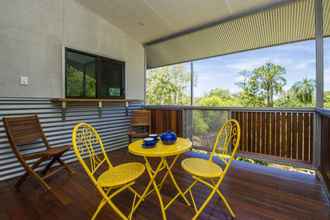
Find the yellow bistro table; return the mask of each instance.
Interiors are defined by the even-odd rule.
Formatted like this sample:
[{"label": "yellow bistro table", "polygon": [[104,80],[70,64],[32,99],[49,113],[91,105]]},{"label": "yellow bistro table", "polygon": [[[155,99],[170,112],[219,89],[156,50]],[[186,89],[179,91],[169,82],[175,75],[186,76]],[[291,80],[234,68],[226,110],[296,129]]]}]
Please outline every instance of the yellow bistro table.
[{"label": "yellow bistro table", "polygon": [[[160,141],[152,148],[144,148],[142,145],[144,140],[138,140],[132,143],[128,146],[129,152],[135,155],[144,157],[145,161],[146,168],[150,178],[150,180],[145,190],[140,199],[136,205],[136,209],[141,202],[145,199],[154,191],[155,191],[159,201],[162,214],[164,220],[166,219],[166,210],[180,195],[186,203],[190,206],[190,204],[177,183],[173,174],[172,169],[181,154],[190,150],[192,146],[191,140],[183,138],[178,138],[175,144],[171,145],[165,145]],[[160,192],[165,180],[169,176],[178,192],[165,206]],[[160,158],[159,162],[155,169],[153,169],[149,161],[150,158]],[[159,175],[162,170],[166,170],[165,174],[162,178],[158,185],[155,178]],[[175,156],[171,163],[168,163],[167,158],[173,156]],[[153,189],[150,187],[153,186]]]}]

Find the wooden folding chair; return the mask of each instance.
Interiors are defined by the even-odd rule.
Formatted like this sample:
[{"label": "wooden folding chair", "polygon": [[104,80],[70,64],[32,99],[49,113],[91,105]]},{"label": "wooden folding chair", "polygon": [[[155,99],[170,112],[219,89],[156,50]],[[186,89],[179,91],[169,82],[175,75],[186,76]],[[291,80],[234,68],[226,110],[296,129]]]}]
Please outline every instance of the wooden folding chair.
[{"label": "wooden folding chair", "polygon": [[151,132],[151,112],[147,110],[136,110],[132,112],[131,123],[131,128],[130,128],[128,133],[129,139],[129,143],[131,143],[133,138],[141,138],[148,137],[148,136]]},{"label": "wooden folding chair", "polygon": [[[225,176],[228,171],[238,149],[240,138],[240,128],[239,124],[236,120],[230,119],[224,125],[220,130],[218,134],[211,154],[209,160],[198,158],[190,158],[183,160],[181,164],[183,169],[190,174],[191,174],[194,180],[184,193],[185,194],[189,192],[193,205],[194,209],[196,213],[192,219],[194,220],[198,218],[203,211],[216,193],[221,199],[224,203],[230,214],[235,219],[235,214],[220,189],[221,184],[223,181]],[[198,182],[206,186],[211,190],[209,195],[202,205],[198,209],[192,193],[192,189]],[[217,164],[212,159],[217,156],[225,162],[225,168],[223,169]],[[229,147],[232,150],[230,155],[227,157],[223,156],[230,151]],[[220,154],[216,151],[220,149]]]},{"label": "wooden folding chair", "polygon": [[[73,128],[72,139],[73,149],[80,163],[102,197],[102,198],[92,218],[94,220],[98,214],[105,205],[109,205],[118,215],[123,220],[131,219],[134,212],[136,210],[140,203],[136,203],[137,198],[141,198],[141,196],[133,187],[136,180],[145,172],[145,167],[142,163],[134,162],[125,163],[115,166],[112,165],[108,157],[101,139],[95,128],[88,124],[84,123],[80,123]],[[124,190],[128,190],[132,192],[134,196],[133,203],[130,211],[127,216],[116,206],[112,199]]]},{"label": "wooden folding chair", "polygon": [[[52,176],[63,168],[64,168],[71,174],[73,173],[71,169],[60,158],[66,151],[70,149],[70,146],[50,147],[46,137],[44,134],[37,115],[32,116],[16,117],[4,117],[3,121],[10,145],[15,155],[25,170],[26,172],[18,181],[15,185],[16,189],[19,190],[20,186],[26,179],[30,175],[36,178],[44,189],[47,191],[52,188],[44,181],[48,178]],[[33,145],[38,141],[42,141],[46,148],[46,150],[35,152],[37,153],[31,153],[23,154],[20,149],[24,148],[26,150],[33,149]],[[49,159],[48,163],[45,167],[41,172],[40,176],[36,170],[41,164]],[[51,167],[57,161],[61,166],[49,172]],[[27,162],[31,160],[37,160],[30,166]]]}]

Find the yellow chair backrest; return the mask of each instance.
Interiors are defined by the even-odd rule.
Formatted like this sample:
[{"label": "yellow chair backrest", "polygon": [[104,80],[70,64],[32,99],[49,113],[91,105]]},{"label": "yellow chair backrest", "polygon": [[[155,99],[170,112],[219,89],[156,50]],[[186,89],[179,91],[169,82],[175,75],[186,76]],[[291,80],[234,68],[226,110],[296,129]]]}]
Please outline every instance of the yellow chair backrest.
[{"label": "yellow chair backrest", "polygon": [[[212,152],[210,156],[210,160],[213,160],[214,157],[217,156],[217,150],[220,150],[221,155],[225,155],[227,160],[228,161],[224,161],[226,164],[223,177],[224,176],[229,168],[230,165],[235,157],[237,151],[239,146],[240,138],[240,126],[238,121],[233,119],[227,120],[217,135],[216,140],[213,147]],[[228,153],[231,151],[231,154]]]},{"label": "yellow chair backrest", "polygon": [[[104,146],[100,137],[95,128],[90,125],[86,123],[80,123],[74,127],[72,134],[72,141],[73,149],[79,161],[88,175],[92,179],[93,183],[97,185],[97,181],[96,178],[97,172],[102,166],[105,162],[109,167],[113,167],[105,151]],[[96,152],[96,149],[100,149],[102,152]]]}]

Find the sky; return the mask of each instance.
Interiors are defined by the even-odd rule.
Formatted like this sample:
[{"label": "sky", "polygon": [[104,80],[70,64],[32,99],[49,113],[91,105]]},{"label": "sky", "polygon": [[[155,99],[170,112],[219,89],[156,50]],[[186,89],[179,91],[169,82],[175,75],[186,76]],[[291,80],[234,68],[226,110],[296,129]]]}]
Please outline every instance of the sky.
[{"label": "sky", "polygon": [[[287,89],[292,86],[295,82],[303,79],[304,78],[315,79],[315,40],[289,44],[239,53],[223,56],[194,61],[194,73],[197,77],[197,84],[194,88],[194,96],[199,97],[203,95],[213,88],[221,88],[230,90],[232,93],[236,93],[240,90],[236,83],[241,80],[239,73],[243,70],[251,70],[262,65],[267,62],[271,62],[285,67],[287,83],[285,89]],[[326,39],[324,48],[325,54],[325,90],[330,90],[330,39]]]}]

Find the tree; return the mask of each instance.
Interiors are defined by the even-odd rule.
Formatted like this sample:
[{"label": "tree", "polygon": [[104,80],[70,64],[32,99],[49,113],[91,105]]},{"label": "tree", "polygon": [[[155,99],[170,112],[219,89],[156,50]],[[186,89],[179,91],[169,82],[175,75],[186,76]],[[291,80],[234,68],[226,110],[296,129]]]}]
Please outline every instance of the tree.
[{"label": "tree", "polygon": [[315,87],[315,83],[314,80],[305,78],[301,81],[299,81],[294,84],[290,89],[295,97],[302,103],[306,105],[311,104],[313,100],[313,96]]},{"label": "tree", "polygon": [[330,91],[325,91],[324,94],[324,107],[326,108],[330,108]]},{"label": "tree", "polygon": [[[68,89],[67,93],[71,96],[82,96],[95,97],[96,93],[96,80],[94,75],[93,77],[94,72],[90,71],[83,72],[77,68],[73,66],[69,66],[68,70],[67,79],[67,87]],[[85,85],[84,82],[84,74],[85,76]],[[84,91],[85,89],[85,93],[84,95]]]},{"label": "tree", "polygon": [[243,106],[250,107],[260,107],[264,105],[263,99],[264,98],[260,96],[259,87],[256,76],[253,72],[243,71],[239,73],[243,78],[242,82],[238,82],[237,84],[242,90],[240,93],[240,101]]},{"label": "tree", "polygon": [[147,85],[148,85],[146,93],[147,99],[150,104],[190,104],[190,98],[187,94],[190,87],[190,77],[191,77],[189,72],[185,71],[184,64],[177,64],[179,65],[169,66],[153,69],[148,71],[147,78]]},{"label": "tree", "polygon": [[286,83],[286,79],[283,77],[286,73],[285,68],[279,65],[274,64],[270,63],[267,63],[255,69],[251,72],[245,71],[241,72],[241,76],[243,76],[243,82],[239,82],[238,85],[241,87],[242,91],[241,93],[243,105],[254,106],[254,107],[258,106],[262,106],[273,107],[274,103],[274,97],[282,92],[284,87]]},{"label": "tree", "polygon": [[205,95],[209,97],[213,96],[220,97],[218,98],[230,99],[231,97],[230,91],[226,89],[218,88],[213,88],[215,89],[211,89],[208,94]]},{"label": "tree", "polygon": [[284,87],[286,83],[286,79],[283,76],[286,72],[284,67],[270,63],[266,63],[266,64],[258,68],[254,71],[263,97],[266,97],[266,106],[269,107],[273,107],[274,95],[276,95],[282,92]]},{"label": "tree", "polygon": [[302,107],[313,106],[314,100],[315,81],[314,80],[305,78],[306,79],[304,79],[293,84],[291,88],[285,92],[282,93],[280,97],[276,100],[275,105],[275,106],[286,107]]},{"label": "tree", "polygon": [[237,94],[233,94],[227,89],[215,88],[213,89],[212,89],[202,97],[196,99],[195,102],[197,105],[204,106],[217,107],[221,106],[225,107],[232,106],[241,106],[239,99],[239,97]]}]

